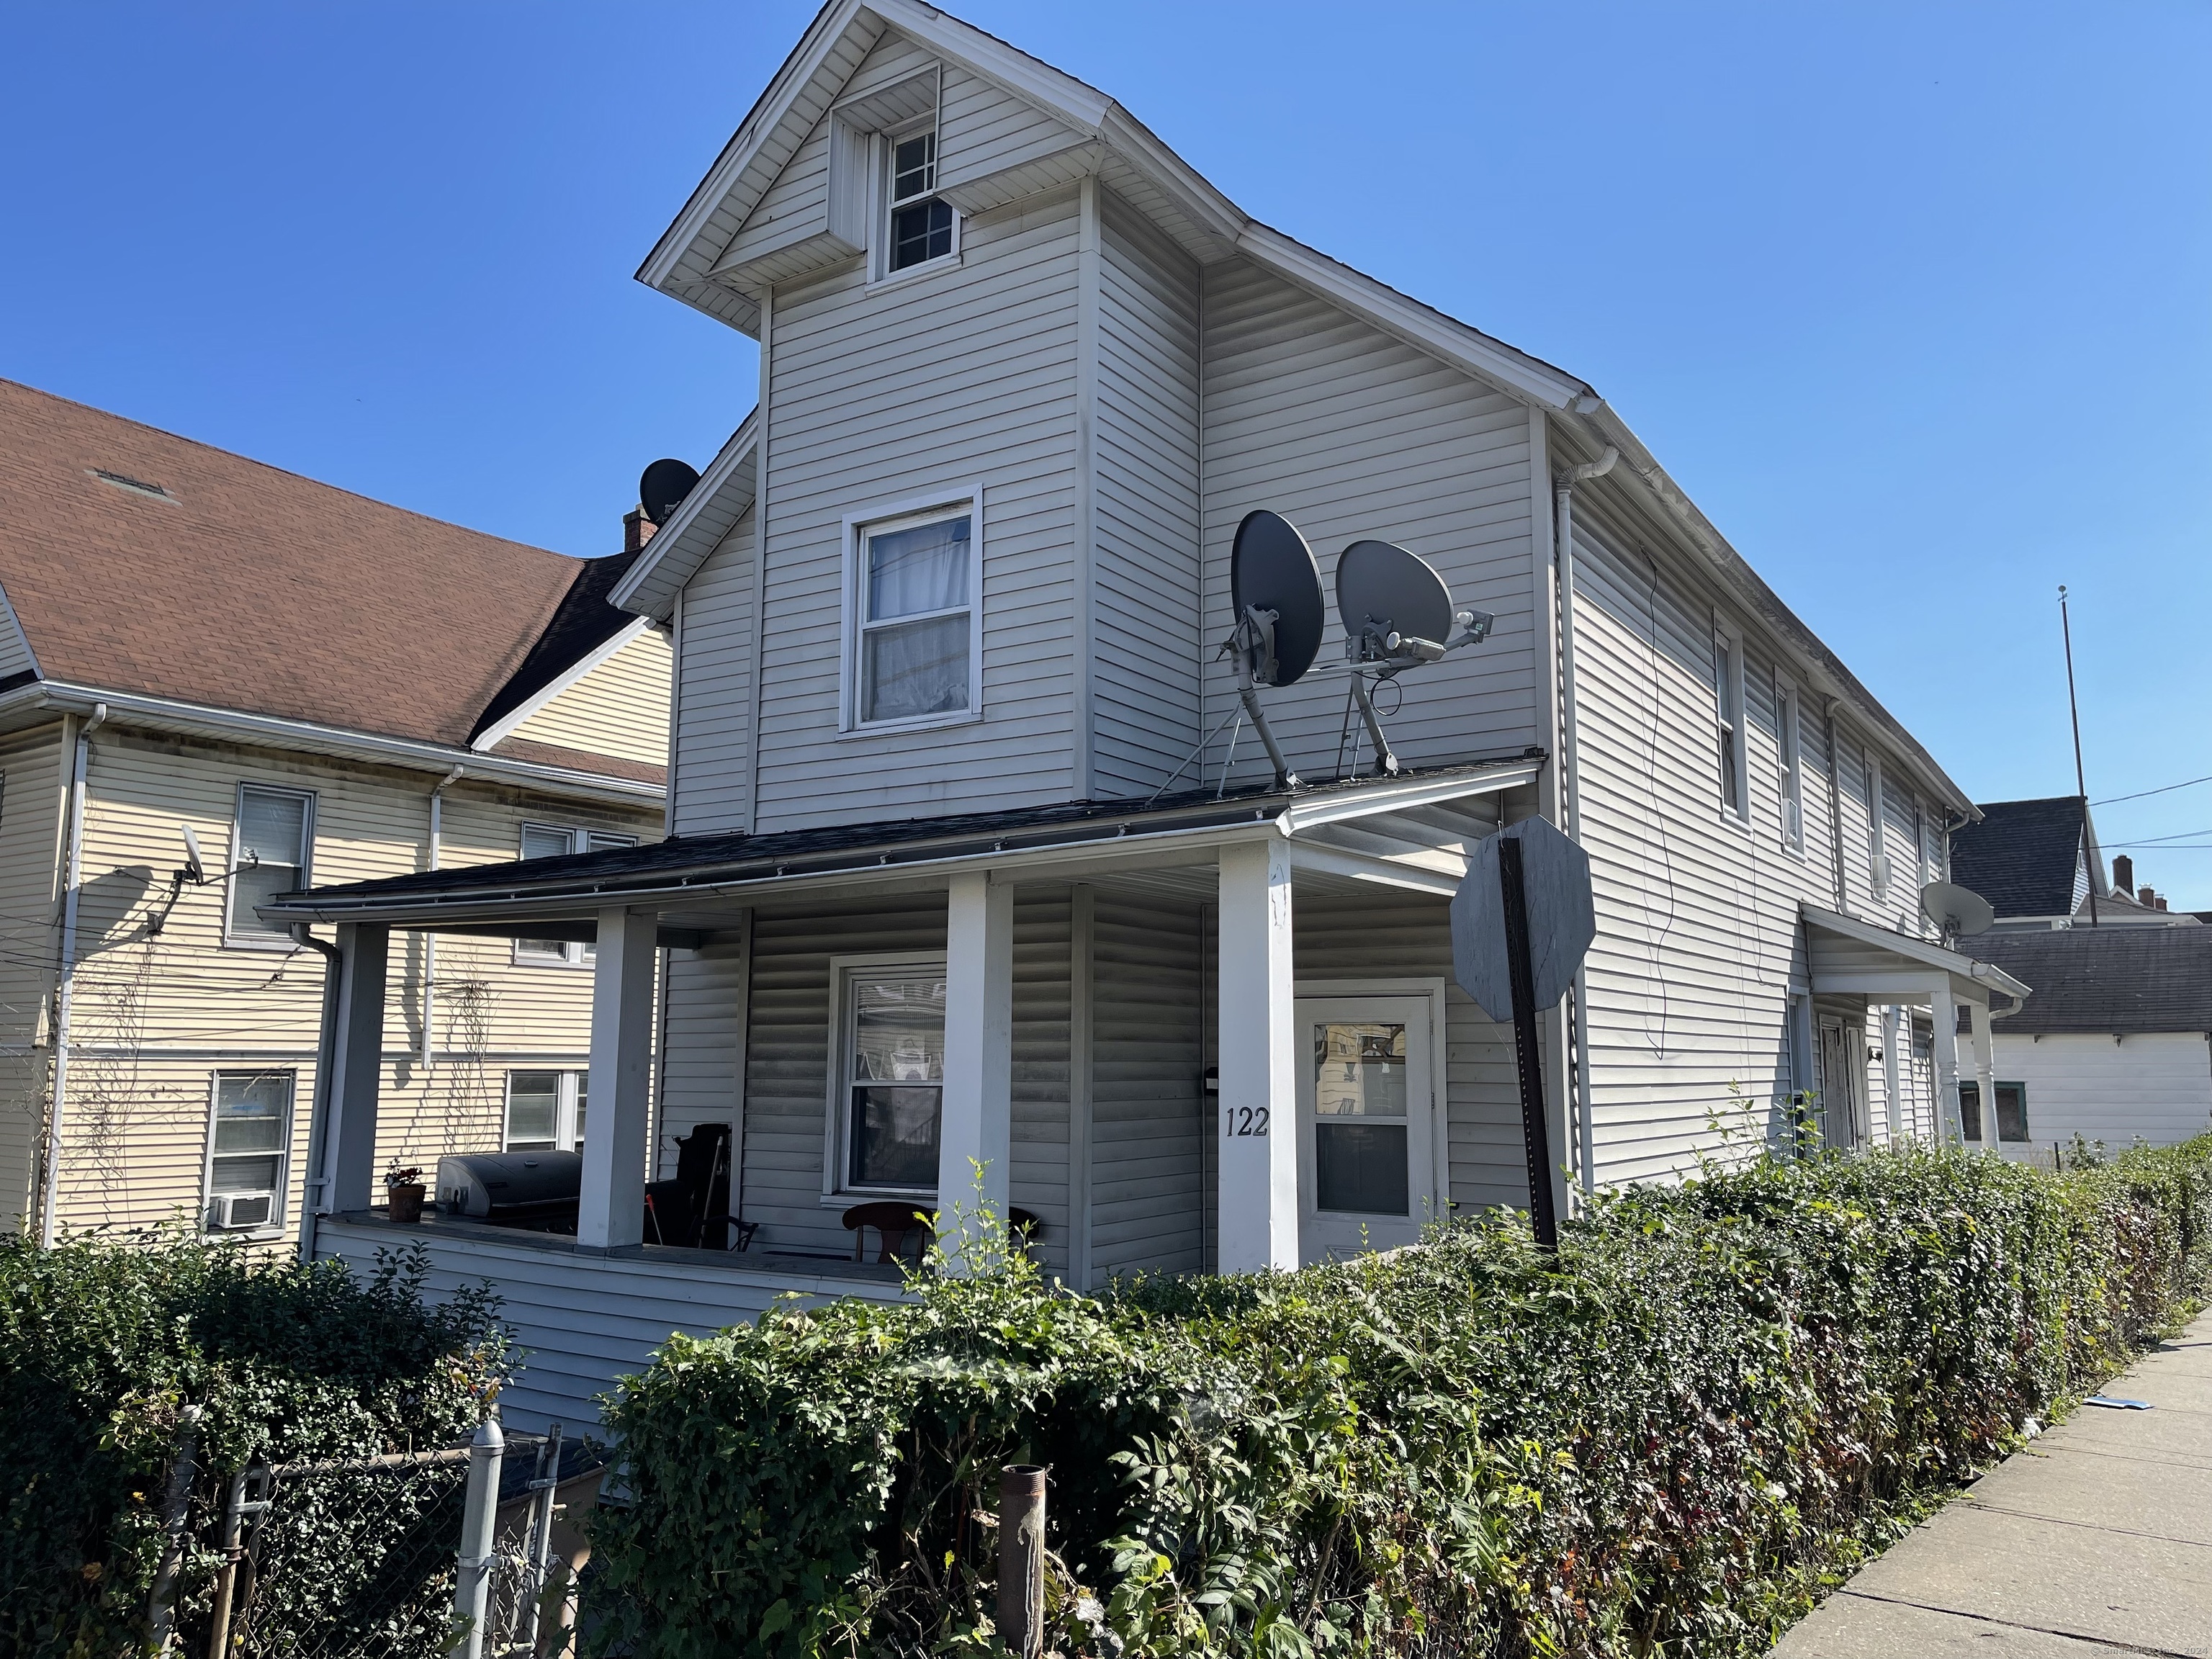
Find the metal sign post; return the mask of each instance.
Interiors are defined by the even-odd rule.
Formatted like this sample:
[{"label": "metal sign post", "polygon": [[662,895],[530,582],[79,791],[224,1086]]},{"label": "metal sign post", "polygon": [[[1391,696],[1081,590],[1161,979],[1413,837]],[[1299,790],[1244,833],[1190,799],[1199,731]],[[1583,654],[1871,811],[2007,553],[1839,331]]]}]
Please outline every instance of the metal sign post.
[{"label": "metal sign post", "polygon": [[1544,819],[1530,819],[1501,830],[1479,844],[1451,908],[1455,979],[1492,1019],[1512,1024],[1520,1090],[1532,1220],[1538,1242],[1547,1249],[1557,1248],[1557,1215],[1552,1183],[1553,1161],[1536,1021],[1539,1009],[1559,1005],[1595,934],[1589,858],[1578,846]]}]

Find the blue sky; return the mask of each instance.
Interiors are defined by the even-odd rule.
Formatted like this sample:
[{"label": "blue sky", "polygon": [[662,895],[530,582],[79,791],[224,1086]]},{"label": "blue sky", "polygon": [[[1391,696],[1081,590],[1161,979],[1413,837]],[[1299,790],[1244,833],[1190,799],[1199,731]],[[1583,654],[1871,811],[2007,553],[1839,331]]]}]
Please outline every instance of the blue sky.
[{"label": "blue sky", "polygon": [[[1615,404],[1740,550],[1978,799],[2069,793],[2074,786],[2054,590],[2071,585],[2091,796],[2100,799],[2212,774],[2203,642],[2212,586],[2212,305],[2211,9],[2184,0],[2095,5],[1589,3],[1046,5],[957,0],[959,14],[1109,91],[1256,216],[1589,380]],[[0,10],[0,374],[434,515],[577,554],[611,551],[641,465],[662,453],[703,462],[751,402],[751,344],[629,278],[812,13],[804,3],[127,5],[92,3]],[[2099,811],[2108,844],[2181,839],[2136,848],[2140,874],[2191,908],[2212,908],[2212,782]]]}]

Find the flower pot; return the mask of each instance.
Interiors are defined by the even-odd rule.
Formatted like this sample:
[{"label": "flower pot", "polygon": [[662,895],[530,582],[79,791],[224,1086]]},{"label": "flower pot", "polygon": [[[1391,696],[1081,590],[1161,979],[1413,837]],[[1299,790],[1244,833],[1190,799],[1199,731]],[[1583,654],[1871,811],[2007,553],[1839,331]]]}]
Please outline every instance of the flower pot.
[{"label": "flower pot", "polygon": [[420,1182],[392,1185],[387,1188],[389,1218],[394,1222],[415,1223],[420,1221],[426,1195],[426,1186]]}]

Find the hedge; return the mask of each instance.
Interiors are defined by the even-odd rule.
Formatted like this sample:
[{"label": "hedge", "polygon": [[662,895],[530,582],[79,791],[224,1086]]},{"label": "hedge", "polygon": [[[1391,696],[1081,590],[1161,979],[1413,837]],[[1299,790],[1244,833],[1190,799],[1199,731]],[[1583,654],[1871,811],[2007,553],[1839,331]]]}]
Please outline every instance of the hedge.
[{"label": "hedge", "polygon": [[2203,1289],[2212,1260],[2212,1137],[2057,1176],[1975,1153],[1923,1149],[1775,1161],[1604,1199],[1545,1256],[1510,1214],[1451,1224],[1419,1246],[1285,1275],[1139,1281],[1097,1300],[1058,1291],[1013,1253],[978,1279],[916,1278],[912,1304],[787,1306],[706,1340],[676,1336],[606,1406],[626,1457],[630,1505],[596,1522],[598,1650],[670,1658],[1004,1651],[992,1633],[995,1471],[1008,1462],[1052,1464],[1048,1646],[1063,1654],[1754,1654],[1932,1501],[2112,1370]]},{"label": "hedge", "polygon": [[[200,1407],[198,1504],[203,1511],[221,1478],[256,1461],[331,1458],[447,1443],[472,1428],[504,1370],[507,1340],[488,1296],[463,1292],[434,1310],[421,1299],[427,1262],[421,1251],[382,1254],[379,1270],[364,1282],[335,1261],[307,1267],[167,1230],[74,1236],[49,1249],[17,1237],[0,1241],[0,1652],[32,1656],[118,1655],[143,1650],[150,1590],[165,1541],[160,1510],[185,1407]],[[204,1597],[210,1559],[186,1574],[183,1612]]]}]

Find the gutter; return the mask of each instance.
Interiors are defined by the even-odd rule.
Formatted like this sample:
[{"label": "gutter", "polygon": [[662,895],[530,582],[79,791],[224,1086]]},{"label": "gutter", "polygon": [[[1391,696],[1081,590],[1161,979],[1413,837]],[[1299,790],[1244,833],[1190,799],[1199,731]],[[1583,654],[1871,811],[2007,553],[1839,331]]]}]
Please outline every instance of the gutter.
[{"label": "gutter", "polygon": [[458,762],[466,763],[472,775],[557,794],[622,804],[662,804],[667,793],[665,785],[473,751],[434,743],[375,735],[315,723],[54,681],[42,681],[0,696],[0,719],[25,709],[51,708],[63,714],[86,714],[108,707],[117,718],[173,725],[223,738],[425,771],[443,771]]},{"label": "gutter", "polygon": [[55,1024],[55,1053],[40,1206],[40,1243],[50,1249],[57,1241],[58,1192],[70,1054],[70,1029],[73,999],[88,769],[91,734],[109,718],[107,705],[100,702],[76,732],[68,802],[69,820]]}]

